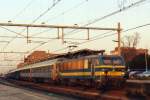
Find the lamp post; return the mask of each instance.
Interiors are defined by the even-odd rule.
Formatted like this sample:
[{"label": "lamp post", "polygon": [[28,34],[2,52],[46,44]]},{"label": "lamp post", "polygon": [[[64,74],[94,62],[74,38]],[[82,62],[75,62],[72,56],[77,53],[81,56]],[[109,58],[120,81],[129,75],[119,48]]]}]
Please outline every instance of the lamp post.
[{"label": "lamp post", "polygon": [[148,71],[148,67],[147,60],[147,51],[145,49],[145,63],[146,67],[145,65],[146,69],[146,73]]}]

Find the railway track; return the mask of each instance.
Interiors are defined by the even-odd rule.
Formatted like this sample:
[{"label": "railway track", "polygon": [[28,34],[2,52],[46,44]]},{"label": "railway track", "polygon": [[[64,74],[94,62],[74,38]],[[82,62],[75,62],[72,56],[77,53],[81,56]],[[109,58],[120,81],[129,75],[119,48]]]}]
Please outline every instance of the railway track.
[{"label": "railway track", "polygon": [[[102,91],[91,88],[85,88],[77,86],[75,87],[59,85],[53,85],[40,83],[36,83],[23,81],[11,80],[6,80],[8,81],[7,85],[11,85],[9,83],[17,85],[18,86],[24,87],[32,89],[40,90],[41,91],[45,91],[50,93],[61,94],[59,95],[64,95],[81,99],[88,100],[149,100],[149,95],[148,95],[144,93],[146,91],[141,92],[141,86],[139,89],[139,85],[135,85],[136,81],[132,82],[132,83],[132,85],[129,85],[130,84],[127,80],[127,82],[126,86],[121,88],[122,89],[113,89],[103,92]],[[132,86],[133,84],[134,87]]]},{"label": "railway track", "polygon": [[127,98],[126,93],[125,91],[121,89],[115,90],[111,90],[103,92],[102,91],[91,88],[75,87],[70,87],[69,85],[69,87],[57,85],[52,85],[40,83],[37,84],[37,83],[23,81],[11,80],[7,80],[11,83],[15,84],[19,86],[27,87],[28,88],[37,89],[42,91],[46,91],[51,93],[62,94],[60,95],[65,95],[78,98],[80,99],[93,100],[104,100],[102,99],[109,100],[128,100],[128,96]]}]

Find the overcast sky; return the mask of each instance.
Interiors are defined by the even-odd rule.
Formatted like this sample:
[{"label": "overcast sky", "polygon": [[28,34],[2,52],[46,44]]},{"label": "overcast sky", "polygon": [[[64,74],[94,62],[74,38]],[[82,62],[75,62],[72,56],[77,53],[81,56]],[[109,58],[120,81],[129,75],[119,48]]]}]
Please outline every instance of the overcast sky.
[{"label": "overcast sky", "polygon": [[[141,0],[60,0],[60,2],[53,7],[52,6],[54,0],[0,0],[0,13],[1,11],[0,19],[0,23],[7,23],[9,20],[11,23],[34,24],[40,24],[43,22],[50,25],[73,25],[77,24],[78,26],[82,26],[94,20],[95,19],[100,18],[113,12],[120,9],[120,8],[124,7]],[[123,11],[112,16],[96,22],[88,26],[95,27],[101,27],[116,28],[119,21],[123,30],[124,30],[145,24],[150,23],[150,0],[146,0],[142,3],[125,11]],[[38,50],[45,50],[51,52],[60,53],[69,51],[67,50],[69,49],[59,50],[66,47],[71,44],[62,44],[62,40],[52,40],[36,38],[30,38],[32,42],[27,44],[25,38],[14,38],[16,39],[0,37],[0,41],[6,41],[4,42],[0,42],[0,51],[18,51],[22,52]],[[88,42],[78,46],[75,50],[86,48],[93,49],[97,50],[104,49],[108,52],[114,49],[118,45],[111,40],[117,40],[117,35],[107,37],[103,38],[90,42]],[[150,43],[149,45],[150,37],[150,26],[146,26],[135,30],[130,31],[121,34],[122,38],[125,35],[132,35],[136,32],[140,33],[141,38],[139,43],[138,48],[150,48]],[[46,37],[53,38],[57,36],[57,32],[56,29],[49,29],[33,28],[29,29],[29,33],[30,37],[32,36],[37,37]],[[88,40],[79,40],[80,39],[87,39],[86,32],[80,30],[73,32],[70,30],[65,30],[64,34],[70,34],[65,36],[65,38],[73,38],[78,40],[64,39],[67,41],[74,42],[77,44]],[[0,54],[1,56],[0,60],[2,60],[0,65],[14,65],[18,63],[18,61],[10,61],[12,62],[2,61],[5,59],[14,60],[18,60],[24,57],[24,54]],[[0,28],[0,36],[19,36],[12,32],[10,32],[3,28]],[[26,29],[18,27],[5,27],[13,31],[26,35]],[[90,38],[104,33],[109,31],[90,31]],[[11,68],[15,68],[15,66],[11,67],[12,66],[0,66],[1,71],[7,70]],[[49,8],[51,9],[45,14],[33,23],[33,21],[45,11],[48,9]],[[41,42],[46,42],[50,41],[41,46],[39,46]],[[12,41],[8,44],[7,43],[8,41]],[[124,1],[122,6],[120,4]],[[113,32],[107,35],[114,33]],[[32,49],[36,47],[36,49]]]}]

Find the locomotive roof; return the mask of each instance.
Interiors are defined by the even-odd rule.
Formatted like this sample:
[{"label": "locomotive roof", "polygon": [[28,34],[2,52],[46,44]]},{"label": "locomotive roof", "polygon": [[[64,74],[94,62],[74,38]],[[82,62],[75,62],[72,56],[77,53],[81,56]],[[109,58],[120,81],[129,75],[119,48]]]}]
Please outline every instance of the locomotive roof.
[{"label": "locomotive roof", "polygon": [[75,52],[70,52],[62,54],[51,56],[49,58],[40,60],[36,62],[33,63],[36,63],[41,62],[54,59],[60,58],[64,58],[69,59],[82,57],[92,55],[103,55],[105,51],[106,50],[95,50],[85,49],[81,49],[83,50],[73,51]]},{"label": "locomotive roof", "polygon": [[102,56],[105,51],[106,50],[95,50],[85,49],[81,49],[83,50],[73,51],[75,52],[70,52],[59,55],[58,55],[54,57],[50,57],[49,59],[60,58],[76,58],[84,56],[95,55],[99,55],[100,53]]}]

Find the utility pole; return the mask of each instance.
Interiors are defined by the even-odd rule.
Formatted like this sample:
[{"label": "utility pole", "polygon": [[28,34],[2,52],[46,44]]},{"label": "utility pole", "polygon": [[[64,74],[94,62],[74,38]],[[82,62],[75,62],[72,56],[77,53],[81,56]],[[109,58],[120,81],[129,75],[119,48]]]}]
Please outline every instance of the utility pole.
[{"label": "utility pole", "polygon": [[148,71],[148,67],[147,60],[147,50],[145,50],[145,63],[146,67],[145,65],[146,69],[146,73]]},{"label": "utility pole", "polygon": [[121,34],[120,36],[121,32],[121,28],[120,23],[118,23],[118,27],[117,31],[118,37],[118,55],[121,55],[121,48],[120,50],[121,44]]}]

